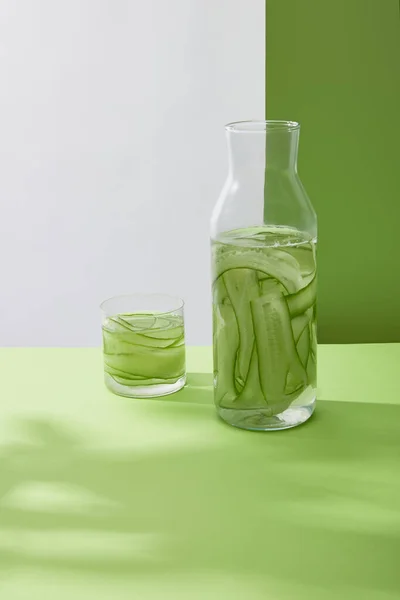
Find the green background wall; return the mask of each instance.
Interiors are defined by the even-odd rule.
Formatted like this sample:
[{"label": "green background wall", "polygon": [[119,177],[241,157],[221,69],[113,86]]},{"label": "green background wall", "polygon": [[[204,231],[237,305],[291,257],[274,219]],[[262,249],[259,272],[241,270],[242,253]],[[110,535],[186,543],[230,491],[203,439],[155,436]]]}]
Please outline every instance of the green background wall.
[{"label": "green background wall", "polygon": [[400,341],[400,27],[399,0],[267,0],[267,62],[267,118],[297,120],[302,124],[299,155],[299,174],[319,215],[319,311],[318,316],[319,338],[320,342],[349,342]]}]

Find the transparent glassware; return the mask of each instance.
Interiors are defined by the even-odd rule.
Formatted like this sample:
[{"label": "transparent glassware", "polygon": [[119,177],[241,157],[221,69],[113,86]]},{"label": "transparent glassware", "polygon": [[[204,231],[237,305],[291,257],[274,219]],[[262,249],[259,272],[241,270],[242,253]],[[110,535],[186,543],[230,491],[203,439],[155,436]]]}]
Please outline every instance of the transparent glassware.
[{"label": "transparent glassware", "polygon": [[186,381],[184,321],[184,302],[178,298],[160,294],[134,294],[110,298],[101,304],[104,366],[104,377],[106,386],[113,392],[119,395],[140,398],[162,396],[178,391],[184,386]]},{"label": "transparent glassware", "polygon": [[300,127],[298,123],[287,121],[249,121],[228,124],[226,128],[229,153],[229,170],[227,179],[212,215],[211,228],[212,260],[214,387],[215,404],[220,417],[229,424],[250,430],[272,430],[289,428],[301,424],[310,417],[314,409],[316,397],[316,264],[317,220],[314,210],[297,173],[297,158]]}]

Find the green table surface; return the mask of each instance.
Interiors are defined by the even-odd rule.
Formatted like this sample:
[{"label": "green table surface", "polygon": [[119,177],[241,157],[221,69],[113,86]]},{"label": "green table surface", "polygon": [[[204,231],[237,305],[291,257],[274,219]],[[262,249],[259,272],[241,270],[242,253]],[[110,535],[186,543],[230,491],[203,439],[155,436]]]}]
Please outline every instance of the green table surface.
[{"label": "green table surface", "polygon": [[133,400],[112,395],[103,385],[100,349],[1,349],[0,420],[0,600],[51,599],[137,599],[196,600],[200,599],[325,600],[336,599],[399,600],[400,592],[400,344],[319,346],[319,400],[314,417],[306,424],[294,430],[265,433],[246,432],[229,427],[216,417],[212,402],[210,348],[188,348],[188,387],[173,396],[151,400]]}]

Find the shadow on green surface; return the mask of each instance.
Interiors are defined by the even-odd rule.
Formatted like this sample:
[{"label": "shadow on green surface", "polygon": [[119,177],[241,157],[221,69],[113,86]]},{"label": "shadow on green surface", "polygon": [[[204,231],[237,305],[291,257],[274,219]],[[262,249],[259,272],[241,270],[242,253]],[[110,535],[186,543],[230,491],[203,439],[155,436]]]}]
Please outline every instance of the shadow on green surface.
[{"label": "shadow on green surface", "polygon": [[[178,392],[168,396],[168,401],[173,402],[177,402],[193,404],[213,404],[213,375],[209,373],[187,373],[187,382],[184,388]],[[164,402],[166,397],[164,396],[153,400]]]},{"label": "shadow on green surface", "polygon": [[[399,590],[400,494],[400,406],[320,402],[316,416],[307,426],[273,435],[244,432],[221,425],[219,443],[211,447],[173,449],[157,447],[152,453],[91,450],[67,423],[33,420],[21,420],[26,442],[2,446],[0,453],[0,569],[31,568],[113,576],[154,575],[189,572],[239,574],[263,578],[267,588],[269,579],[291,586],[291,598],[299,597],[295,589],[308,589],[307,598],[330,598],[352,589],[350,598],[380,598],[378,592],[394,599]],[[190,389],[178,394],[192,399]]]}]

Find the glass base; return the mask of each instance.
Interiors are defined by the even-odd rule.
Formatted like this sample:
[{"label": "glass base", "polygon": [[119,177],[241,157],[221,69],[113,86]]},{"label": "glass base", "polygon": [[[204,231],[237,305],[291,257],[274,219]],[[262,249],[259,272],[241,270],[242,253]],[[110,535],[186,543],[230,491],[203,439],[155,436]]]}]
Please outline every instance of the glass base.
[{"label": "glass base", "polygon": [[151,398],[169,395],[182,389],[186,382],[186,375],[183,376],[174,383],[170,384],[161,384],[142,386],[128,386],[120,384],[106,373],[105,372],[104,379],[105,383],[108,389],[114,393],[121,396],[133,398]]},{"label": "glass base", "polygon": [[242,410],[217,407],[218,415],[227,423],[238,428],[255,431],[271,431],[291,428],[300,425],[309,419],[314,412],[316,399],[314,395],[312,400],[305,405],[300,406],[292,405],[291,407],[279,414],[271,416],[261,409],[254,409]]}]

